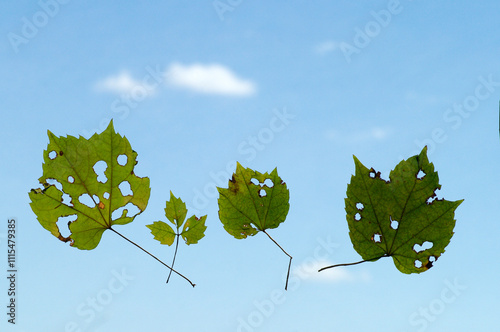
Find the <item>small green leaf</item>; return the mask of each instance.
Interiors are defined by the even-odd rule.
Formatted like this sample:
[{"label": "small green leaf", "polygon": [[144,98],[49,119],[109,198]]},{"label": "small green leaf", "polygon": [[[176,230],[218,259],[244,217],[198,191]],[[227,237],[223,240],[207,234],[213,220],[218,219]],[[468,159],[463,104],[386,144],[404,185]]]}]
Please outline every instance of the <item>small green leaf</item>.
[{"label": "small green leaf", "polygon": [[237,239],[241,239],[255,235],[259,231],[276,228],[285,221],[289,208],[289,192],[286,185],[278,175],[276,167],[270,174],[266,173],[263,174],[243,167],[238,162],[236,170],[228,184],[228,188],[218,188],[220,196],[218,200],[219,206],[219,217],[226,231]]},{"label": "small green leaf", "polygon": [[181,199],[174,196],[172,192],[170,192],[170,201],[167,201],[165,211],[165,215],[170,222],[171,222],[179,229],[183,223],[186,217],[187,211],[185,203]]},{"label": "small green leaf", "polygon": [[[174,266],[178,248],[179,241],[179,237],[182,237],[187,245],[198,243],[199,240],[204,237],[204,233],[207,227],[205,225],[206,215],[199,218],[193,215],[184,222],[187,214],[186,204],[180,198],[176,198],[171,191],[170,194],[170,201],[166,201],[165,215],[170,222],[176,226],[177,232],[174,231],[169,225],[162,221],[157,221],[150,225],[146,225],[150,230],[156,240],[160,241],[161,244],[172,245],[176,238],[176,245],[172,263],[172,267]],[[167,279],[167,283],[170,281],[171,271]],[[182,231],[178,230],[184,224]]]},{"label": "small green leaf", "polygon": [[187,245],[195,244],[204,237],[204,233],[206,229],[205,222],[207,217],[206,215],[199,218],[193,215],[189,218],[184,225],[182,233],[180,234],[184,240]]},{"label": "small green leaf", "polygon": [[360,254],[365,261],[377,260],[382,257],[392,257],[398,270],[406,274],[423,272],[429,269],[445,250],[451,239],[455,225],[454,212],[463,200],[455,201],[449,201],[442,199],[435,199],[437,189],[441,188],[437,174],[432,163],[429,163],[426,153],[427,150],[425,146],[421,153],[406,160],[401,161],[389,175],[390,180],[386,181],[380,178],[380,173],[366,167],[354,156],[356,171],[347,189],[347,197],[345,201],[349,234],[355,250]]},{"label": "small green leaf", "polygon": [[[176,233],[169,225],[162,221],[157,221],[152,224],[146,226],[151,229],[153,235],[156,240],[160,241],[161,244],[172,245],[175,239],[175,236],[182,236],[187,245],[197,243],[200,239],[204,237],[204,233],[207,227],[205,225],[206,215],[199,218],[193,215],[184,222],[187,214],[186,204],[180,198],[176,198],[171,191],[170,194],[170,201],[166,201],[165,215],[170,222],[178,228]],[[182,231],[178,231],[183,224],[184,226]]]},{"label": "small green leaf", "polygon": [[172,245],[174,241],[177,234],[175,232],[168,224],[162,221],[157,221],[152,224],[145,226],[150,229],[152,234],[154,235],[154,239],[159,241],[162,244],[170,246]]},{"label": "small green leaf", "polygon": [[[128,140],[115,132],[111,121],[106,130],[99,134],[95,134],[88,140],[82,137],[77,138],[72,136],[58,137],[48,131],[49,143],[47,148],[44,152],[43,174],[38,181],[44,186],[43,190],[33,189],[29,193],[31,207],[41,225],[62,241],[69,242],[76,248],[88,250],[94,249],[99,243],[104,231],[115,225],[122,225],[132,222],[136,216],[144,211],[147,205],[150,194],[149,179],[136,176],[133,171],[136,164],[137,153],[133,151]],[[62,236],[57,224],[59,217],[76,216],[76,220],[69,223],[70,235],[66,237]],[[98,178],[94,168],[98,162],[104,163],[106,167],[102,178]],[[139,210],[135,215],[127,216],[128,210],[123,208],[128,204],[133,204]],[[130,189],[131,194],[123,194],[120,187],[124,185]],[[59,189],[53,184],[47,184],[53,180],[57,181],[63,190]],[[63,197],[64,193],[69,196],[70,202],[64,202]],[[116,211],[115,216],[111,215]]]}]

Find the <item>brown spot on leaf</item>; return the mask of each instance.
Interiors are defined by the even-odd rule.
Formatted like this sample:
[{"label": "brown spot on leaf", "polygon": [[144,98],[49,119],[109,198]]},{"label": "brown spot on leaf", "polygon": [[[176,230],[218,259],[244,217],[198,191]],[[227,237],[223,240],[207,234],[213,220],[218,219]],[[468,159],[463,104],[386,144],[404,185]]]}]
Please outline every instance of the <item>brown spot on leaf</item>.
[{"label": "brown spot on leaf", "polygon": [[63,155],[63,151],[60,151],[59,154],[61,157]]},{"label": "brown spot on leaf", "polygon": [[103,202],[99,202],[98,205],[98,206],[100,209],[104,209],[105,206]]},{"label": "brown spot on leaf", "polygon": [[64,242],[72,241],[73,240],[69,237],[71,236],[65,237],[64,237],[60,234],[59,233],[58,239]]},{"label": "brown spot on leaf", "polygon": [[239,190],[239,186],[235,178],[233,173],[232,179],[228,182],[230,182],[229,185],[228,189],[233,193],[236,194]]}]

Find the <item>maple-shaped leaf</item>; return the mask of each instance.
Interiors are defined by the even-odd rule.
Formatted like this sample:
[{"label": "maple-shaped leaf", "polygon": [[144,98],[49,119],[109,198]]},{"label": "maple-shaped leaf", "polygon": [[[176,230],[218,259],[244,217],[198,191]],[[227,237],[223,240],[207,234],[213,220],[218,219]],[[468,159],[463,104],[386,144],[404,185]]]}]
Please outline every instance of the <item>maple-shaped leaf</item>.
[{"label": "maple-shaped leaf", "polygon": [[228,184],[228,188],[217,188],[219,192],[219,217],[226,231],[231,235],[237,239],[243,239],[249,236],[253,236],[260,231],[266,234],[290,259],[288,270],[289,274],[292,257],[265,231],[268,229],[273,229],[278,227],[281,223],[285,221],[289,208],[289,192],[286,185],[278,175],[276,167],[271,173],[260,173],[249,168],[245,168],[238,163],[236,170]]},{"label": "maple-shaped leaf", "polygon": [[373,261],[383,257],[392,257],[397,269],[406,274],[423,272],[429,269],[445,250],[451,239],[455,225],[454,212],[463,200],[455,201],[449,201],[442,199],[436,199],[436,190],[441,188],[437,174],[434,170],[433,164],[428,161],[426,146],[420,154],[400,162],[389,175],[390,180],[386,181],[380,178],[380,172],[367,168],[354,156],[356,170],[347,189],[347,196],[345,203],[349,233],[354,248],[362,257],[366,261]]},{"label": "maple-shaped leaf", "polygon": [[[176,198],[171,191],[170,194],[170,201],[166,201],[165,215],[170,222],[176,227],[176,231],[168,224],[162,221],[157,221],[150,225],[146,225],[154,236],[154,239],[158,240],[161,244],[172,245],[175,239],[176,241],[175,250],[171,267],[174,267],[179,241],[179,237],[182,237],[187,245],[195,244],[204,237],[204,233],[206,229],[205,222],[207,217],[206,215],[199,218],[193,215],[186,220],[187,211],[185,203],[179,198]],[[172,270],[171,270],[167,279],[167,284],[170,278]]]},{"label": "maple-shaped leaf", "polygon": [[185,203],[179,198],[176,198],[170,191],[170,201],[166,201],[165,215],[170,222],[176,227],[177,232],[169,225],[162,221],[157,221],[150,225],[146,225],[150,230],[156,240],[160,241],[161,244],[172,245],[176,236],[181,236],[187,245],[199,243],[197,242],[204,237],[204,233],[206,229],[205,222],[207,217],[206,215],[199,218],[193,215],[186,220],[187,211]]},{"label": "maple-shaped leaf", "polygon": [[276,167],[270,174],[266,173],[261,173],[241,166],[241,164],[237,163],[237,168],[228,184],[228,188],[218,188],[220,196],[218,200],[219,206],[219,217],[226,231],[237,239],[242,239],[256,234],[267,229],[277,228],[279,224],[285,221],[289,208],[289,192],[286,185],[278,175]]},{"label": "maple-shaped leaf", "polygon": [[[150,196],[149,178],[136,176],[133,171],[136,164],[137,153],[133,151],[128,140],[115,132],[112,121],[101,134],[94,134],[89,140],[82,137],[77,138],[72,136],[58,137],[48,130],[49,144],[44,152],[43,175],[38,179],[44,189],[32,189],[29,194],[31,201],[30,205],[41,225],[62,241],[69,242],[76,248],[88,250],[94,249],[99,243],[104,231],[115,225],[123,225],[132,222],[136,216],[145,210]],[[57,224],[59,218],[72,216],[76,219],[68,224],[71,235],[63,237]],[[127,204],[132,204],[139,210],[135,215],[128,216]],[[106,167],[104,173],[99,178],[95,170],[98,163]],[[56,181],[59,185],[47,184]]]}]

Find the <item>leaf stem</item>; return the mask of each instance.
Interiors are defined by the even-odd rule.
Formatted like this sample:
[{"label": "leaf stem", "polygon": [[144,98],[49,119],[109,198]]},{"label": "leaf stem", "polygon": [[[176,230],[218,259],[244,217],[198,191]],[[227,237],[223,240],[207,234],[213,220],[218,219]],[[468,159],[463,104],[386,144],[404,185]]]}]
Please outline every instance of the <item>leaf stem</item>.
[{"label": "leaf stem", "polygon": [[286,280],[285,286],[285,290],[287,290],[288,283],[290,272],[291,264],[292,260],[292,256],[287,253],[265,230],[261,231],[266,234],[283,252],[290,258],[288,268]]},{"label": "leaf stem", "polygon": [[137,244],[126,237],[122,235],[122,234],[110,227],[111,228],[108,228],[121,237],[134,245],[146,253],[165,266],[178,275],[186,280],[190,283],[192,287],[195,287],[195,284],[193,283],[186,277],[169,266],[152,254]]},{"label": "leaf stem", "polygon": [[348,266],[360,264],[366,262],[376,261],[377,260],[383,257],[387,257],[388,256],[386,253],[385,255],[371,259],[367,260],[362,260],[357,262],[351,263],[336,264],[334,265],[324,267],[318,270],[318,272],[320,272],[327,269],[332,268],[343,266]]},{"label": "leaf stem", "polygon": [[176,245],[174,254],[172,264],[172,268],[169,273],[166,283],[168,283],[174,266],[177,252],[178,248],[180,234],[177,234],[176,239]]}]

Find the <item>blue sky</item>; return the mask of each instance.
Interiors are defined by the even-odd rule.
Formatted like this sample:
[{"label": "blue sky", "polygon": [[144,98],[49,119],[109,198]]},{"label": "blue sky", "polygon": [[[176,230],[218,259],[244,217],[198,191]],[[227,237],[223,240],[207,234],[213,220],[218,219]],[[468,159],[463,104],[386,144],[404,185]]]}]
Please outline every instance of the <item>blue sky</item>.
[{"label": "blue sky", "polygon": [[[310,331],[496,331],[500,322],[498,316],[499,203],[497,166],[499,162],[498,108],[500,91],[500,43],[497,1],[354,1],[286,1],[253,3],[249,1],[152,1],[144,2],[43,0],[0,3],[0,38],[1,162],[3,181],[0,268],[7,275],[6,235],[8,218],[17,219],[17,325],[8,324],[5,312],[0,321],[1,331]],[[96,250],[81,251],[59,241],[39,225],[29,206],[28,190],[39,186],[43,151],[48,144],[47,129],[57,135],[89,136],[104,129],[112,117],[117,131],[128,138],[139,159],[134,173],[151,179],[151,197],[146,210],[132,223],[117,229],[169,263],[175,248],[159,245],[144,225],[165,218],[163,211],[170,190],[187,202],[189,213],[208,214],[206,236],[196,245],[180,246],[175,267],[198,285],[194,288],[175,275],[166,285],[167,269],[111,232],[106,232]],[[430,161],[436,166],[442,187],[437,196],[452,200],[466,199],[456,212],[455,236],[432,270],[419,275],[402,275],[390,259],[318,273],[314,270],[325,265],[360,260],[350,241],[344,208],[345,189],[354,171],[353,155],[386,177],[400,160],[416,154],[427,144]],[[269,233],[294,257],[289,291],[282,290],[288,259],[264,234],[238,241],[225,232],[218,218],[216,186],[225,186],[236,161],[264,173],[276,168],[290,190],[290,209],[286,222]],[[0,299],[4,312],[9,299],[7,278],[0,278]]]}]

